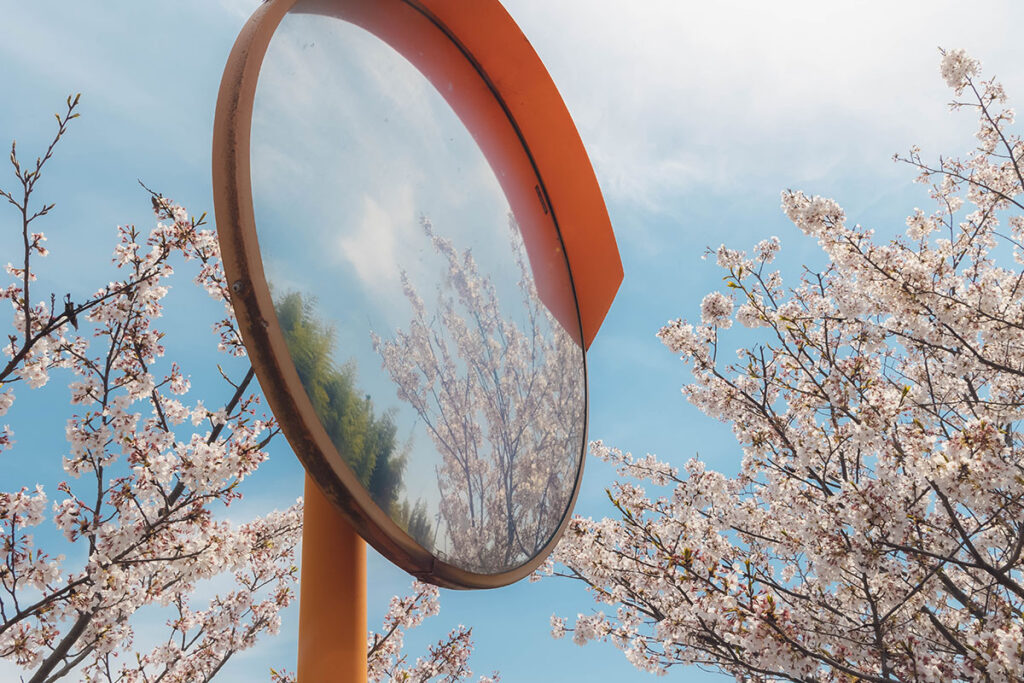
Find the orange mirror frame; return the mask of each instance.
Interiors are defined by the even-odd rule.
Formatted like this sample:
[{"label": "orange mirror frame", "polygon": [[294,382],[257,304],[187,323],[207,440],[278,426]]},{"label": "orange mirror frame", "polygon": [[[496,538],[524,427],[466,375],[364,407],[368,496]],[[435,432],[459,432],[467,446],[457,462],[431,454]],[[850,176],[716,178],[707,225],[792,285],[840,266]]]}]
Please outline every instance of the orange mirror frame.
[{"label": "orange mirror frame", "polygon": [[[521,31],[497,0],[270,0],[256,10],[235,42],[220,85],[213,137],[213,182],[218,235],[240,330],[267,398],[294,451],[325,494],[377,550],[414,576],[437,585],[460,588],[489,588],[511,583],[529,574],[554,547],[568,520],[583,471],[582,460],[566,517],[541,554],[529,562],[501,574],[480,575],[443,563],[417,544],[377,506],[339,457],[324,432],[310,426],[317,418],[302,389],[279,330],[272,330],[269,321],[276,320],[257,245],[250,170],[250,133],[253,105],[262,60],[277,26],[290,10],[333,16],[362,27],[399,52],[428,78],[466,126],[495,172],[520,227],[541,299],[584,349],[589,348],[623,279],[622,267],[607,211],[593,170],[572,119],[546,69]],[[564,292],[575,292],[574,302]]]}]

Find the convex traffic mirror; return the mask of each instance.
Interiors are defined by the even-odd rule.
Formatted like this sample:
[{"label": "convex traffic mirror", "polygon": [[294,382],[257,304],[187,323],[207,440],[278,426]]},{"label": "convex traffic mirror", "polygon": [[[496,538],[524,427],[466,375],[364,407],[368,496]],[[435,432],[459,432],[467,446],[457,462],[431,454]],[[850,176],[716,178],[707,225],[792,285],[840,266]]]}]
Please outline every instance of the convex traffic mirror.
[{"label": "convex traffic mirror", "polygon": [[222,84],[215,127],[214,170],[218,230],[239,324],[259,380],[290,444],[320,488],[377,550],[414,575],[439,585],[472,588],[500,586],[527,575],[551,550],[570,513],[582,473],[587,413],[585,354],[621,280],[621,265],[595,178],[568,113],[533,50],[497,1],[271,0],[256,12],[235,44]]}]

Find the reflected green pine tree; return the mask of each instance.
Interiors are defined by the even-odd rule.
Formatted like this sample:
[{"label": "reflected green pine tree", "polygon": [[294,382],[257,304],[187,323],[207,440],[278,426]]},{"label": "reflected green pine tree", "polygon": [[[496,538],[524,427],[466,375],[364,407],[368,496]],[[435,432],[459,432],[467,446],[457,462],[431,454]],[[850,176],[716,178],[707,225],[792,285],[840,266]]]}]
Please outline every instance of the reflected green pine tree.
[{"label": "reflected green pine tree", "polygon": [[326,431],[339,453],[380,507],[418,542],[428,549],[432,547],[433,530],[427,514],[426,504],[420,500],[413,504],[402,496],[403,482],[409,447],[398,443],[396,423],[390,411],[377,415],[370,396],[358,390],[356,364],[351,360],[339,366],[334,359],[336,337],[334,329],[315,313],[316,299],[292,292],[274,300],[276,313],[298,375]]}]

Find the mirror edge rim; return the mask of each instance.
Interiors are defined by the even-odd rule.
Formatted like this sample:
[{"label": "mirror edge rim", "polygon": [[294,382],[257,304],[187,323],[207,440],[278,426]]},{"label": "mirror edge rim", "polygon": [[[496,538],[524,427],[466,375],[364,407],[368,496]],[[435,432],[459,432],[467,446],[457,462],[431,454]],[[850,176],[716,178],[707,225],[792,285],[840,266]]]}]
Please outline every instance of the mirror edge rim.
[{"label": "mirror edge rim", "polygon": [[[580,346],[583,375],[584,404],[581,451],[575,481],[562,519],[542,549],[525,563],[496,574],[475,573],[445,562],[415,541],[371,497],[331,443],[300,382],[276,318],[257,243],[251,182],[250,151],[251,122],[259,73],[272,36],[288,11],[301,0],[267,0],[254,11],[239,33],[228,57],[220,84],[215,113],[212,150],[213,193],[218,242],[240,334],[269,405],[296,456],[323,494],[369,544],[395,565],[420,580],[443,587],[457,589],[488,589],[508,585],[528,576],[548,557],[569,524],[580,489],[586,460],[589,419],[589,392],[585,349]],[[509,27],[521,36],[518,26],[509,18]],[[482,3],[501,4],[496,0],[475,0]],[[414,7],[419,3],[394,0]],[[572,279],[571,265],[566,258],[566,266]]]}]

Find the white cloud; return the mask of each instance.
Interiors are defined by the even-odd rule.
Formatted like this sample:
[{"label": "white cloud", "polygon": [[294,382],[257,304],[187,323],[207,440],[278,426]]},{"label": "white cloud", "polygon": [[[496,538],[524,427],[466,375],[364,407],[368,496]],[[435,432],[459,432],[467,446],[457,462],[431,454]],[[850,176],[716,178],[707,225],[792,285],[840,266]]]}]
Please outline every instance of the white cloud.
[{"label": "white cloud", "polygon": [[1012,34],[1024,16],[1024,6],[1004,1],[976,4],[969,10],[953,0],[828,2],[810,1],[690,3],[677,0],[642,0],[626,3],[603,0],[509,0],[505,3],[545,62],[575,118],[609,198],[651,207],[681,192],[701,187],[727,191],[743,179],[774,179],[776,183],[805,182],[836,171],[837,166],[881,161],[915,143],[942,153],[969,135],[970,123],[950,119],[943,106],[951,97],[938,75],[938,46],[964,47],[1005,79],[1010,95],[1024,98],[1024,74],[1011,72],[1024,60],[1024,45]]}]

